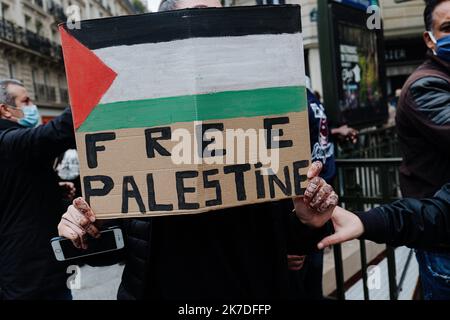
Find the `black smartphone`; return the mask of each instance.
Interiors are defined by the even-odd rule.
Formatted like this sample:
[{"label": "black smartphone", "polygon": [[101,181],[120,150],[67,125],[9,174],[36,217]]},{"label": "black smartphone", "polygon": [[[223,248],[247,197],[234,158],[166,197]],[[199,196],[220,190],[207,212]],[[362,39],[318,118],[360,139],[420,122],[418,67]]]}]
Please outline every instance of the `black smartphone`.
[{"label": "black smartphone", "polygon": [[87,256],[95,255],[101,253],[115,251],[124,248],[124,241],[121,229],[117,227],[114,227],[101,232],[101,237],[97,239],[88,236],[87,242],[89,248],[85,250],[76,248],[73,244],[71,240],[60,237],[51,239],[51,243],[55,256],[58,261],[66,261]]}]

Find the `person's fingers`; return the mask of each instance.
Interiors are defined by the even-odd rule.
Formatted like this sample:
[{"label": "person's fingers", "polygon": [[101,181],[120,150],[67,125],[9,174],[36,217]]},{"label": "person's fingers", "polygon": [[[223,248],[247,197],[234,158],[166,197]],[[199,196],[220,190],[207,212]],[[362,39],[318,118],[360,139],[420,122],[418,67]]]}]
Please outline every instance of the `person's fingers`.
[{"label": "person's fingers", "polygon": [[74,194],[76,191],[76,189],[74,185],[72,185],[69,189],[69,193],[72,194]]},{"label": "person's fingers", "polygon": [[85,235],[85,231],[80,228],[70,221],[70,220],[63,218],[58,226],[58,232],[60,236],[71,240],[73,244],[76,248],[81,248],[81,238]]},{"label": "person's fingers", "polygon": [[77,240],[79,236],[78,233],[73,230],[72,229],[65,221],[61,221],[59,225],[58,226],[58,233],[60,237],[63,237],[73,241]]},{"label": "person's fingers", "polygon": [[310,180],[314,178],[314,177],[318,177],[323,168],[323,165],[321,161],[314,161],[316,162],[312,163],[308,171],[307,176],[308,180]]},{"label": "person's fingers", "polygon": [[76,238],[78,239],[72,241],[73,245],[78,249],[82,249],[81,242],[80,238]]},{"label": "person's fingers", "polygon": [[86,231],[81,227],[73,222],[72,223],[72,219],[69,219],[65,216],[68,214],[64,214],[66,215],[63,215],[62,220],[61,222],[63,223],[74,231],[80,238],[86,235]]},{"label": "person's fingers", "polygon": [[319,213],[323,213],[335,208],[338,205],[339,199],[338,195],[333,191],[332,191],[328,196],[321,204],[317,209],[317,210]]},{"label": "person's fingers", "polygon": [[303,266],[303,262],[301,261],[295,261],[297,262],[292,262],[288,263],[288,268],[290,269],[297,268],[301,268]]},{"label": "person's fingers", "polygon": [[[70,217],[67,221],[73,224],[76,228],[81,229],[83,230],[83,237],[87,233],[93,237],[95,238],[99,238],[100,237],[100,233],[98,229],[88,218],[73,207],[73,208],[69,207],[69,211],[65,214]],[[85,240],[84,242],[82,238],[81,241],[81,245],[85,244]],[[75,229],[75,232],[79,230]],[[64,215],[63,218],[64,220]]]},{"label": "person's fingers", "polygon": [[288,255],[288,269],[292,271],[298,271],[302,269],[304,265],[305,260],[305,256],[292,256]]},{"label": "person's fingers", "polygon": [[325,183],[325,182],[322,178],[316,177],[309,182],[304,194],[304,199],[305,204],[309,205],[309,204],[313,199],[316,194]]},{"label": "person's fingers", "polygon": [[301,266],[290,266],[289,269],[291,271],[300,271],[303,267],[303,265],[299,265]]},{"label": "person's fingers", "polygon": [[68,191],[70,191],[75,188],[75,187],[74,183],[68,182],[62,182],[58,184],[61,185],[59,186],[67,190]]},{"label": "person's fingers", "polygon": [[72,206],[70,206],[67,212],[68,215],[70,216],[69,221],[70,221],[79,227],[83,229],[87,228],[91,223],[91,222],[87,216],[83,215],[80,211],[76,209]]},{"label": "person's fingers", "polygon": [[84,235],[84,236],[80,238],[81,245],[82,249],[87,250],[88,248],[88,244],[87,240],[88,240],[87,234]]},{"label": "person's fingers", "polygon": [[344,242],[345,240],[339,233],[335,233],[335,234],[329,236],[325,238],[320,241],[317,247],[321,250],[332,245],[338,244]]},{"label": "person's fingers", "polygon": [[100,238],[101,235],[99,230],[98,229],[94,224],[91,224],[85,229],[88,234],[94,238]]},{"label": "person's fingers", "polygon": [[324,184],[317,192],[313,198],[312,199],[310,205],[311,207],[317,210],[322,207],[322,206],[326,201],[333,191],[333,189],[330,185],[326,184]]},{"label": "person's fingers", "polygon": [[96,221],[96,218],[94,213],[87,202],[82,198],[78,198],[73,201],[73,206],[91,221],[92,223]]},{"label": "person's fingers", "polygon": [[288,262],[299,263],[300,261],[300,263],[304,262],[305,258],[305,256],[292,255],[288,255]]}]

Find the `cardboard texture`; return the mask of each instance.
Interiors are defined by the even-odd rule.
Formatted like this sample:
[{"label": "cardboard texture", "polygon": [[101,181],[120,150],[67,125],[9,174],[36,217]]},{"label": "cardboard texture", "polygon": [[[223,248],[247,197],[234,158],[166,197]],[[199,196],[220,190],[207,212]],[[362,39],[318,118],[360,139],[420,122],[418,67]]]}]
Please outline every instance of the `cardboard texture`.
[{"label": "cardboard texture", "polygon": [[191,214],[294,197],[303,194],[310,157],[309,133],[300,14],[300,6],[266,6],[183,10],[179,11],[83,21],[80,29],[69,30],[65,24],[60,27],[80,161],[83,194],[100,219]]}]

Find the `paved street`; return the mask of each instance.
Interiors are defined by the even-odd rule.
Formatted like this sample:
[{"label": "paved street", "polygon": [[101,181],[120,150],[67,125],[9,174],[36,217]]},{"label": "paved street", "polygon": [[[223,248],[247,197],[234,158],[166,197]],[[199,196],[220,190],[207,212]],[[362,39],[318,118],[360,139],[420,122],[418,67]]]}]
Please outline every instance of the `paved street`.
[{"label": "paved street", "polygon": [[120,282],[123,270],[123,265],[115,265],[108,267],[97,267],[83,266],[80,270],[79,275],[81,282],[81,289],[77,290],[72,290],[74,300],[116,300],[117,292]]}]

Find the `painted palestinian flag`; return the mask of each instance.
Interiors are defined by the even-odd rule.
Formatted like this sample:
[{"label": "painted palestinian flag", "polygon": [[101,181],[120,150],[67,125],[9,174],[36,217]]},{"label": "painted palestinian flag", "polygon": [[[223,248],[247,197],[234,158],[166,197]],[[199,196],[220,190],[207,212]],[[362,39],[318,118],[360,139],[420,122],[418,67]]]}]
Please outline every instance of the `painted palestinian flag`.
[{"label": "painted palestinian flag", "polygon": [[[285,139],[290,148],[282,149],[281,165],[309,159],[309,145],[300,6],[245,7],[198,9],[82,21],[80,29],[69,29],[65,24],[60,27],[72,109],[80,157],[85,195],[106,217],[187,213],[191,210],[198,212],[261,201],[270,201],[295,195],[294,171],[287,174],[292,181],[284,181],[282,169],[280,181],[274,181],[273,193],[268,185],[262,197],[254,181],[244,186],[245,195],[234,178],[222,183],[233,185],[234,193],[217,195],[217,189],[205,186],[202,174],[205,164],[193,163],[176,164],[169,158],[176,143],[167,140],[176,129],[185,129],[194,137],[199,122],[218,129],[265,129],[285,125],[280,131],[279,140]],[[199,176],[192,178],[197,191],[180,194],[190,182],[182,180],[182,188],[176,172],[182,170],[199,170]],[[168,189],[159,193],[155,192],[162,180]],[[224,165],[213,166],[225,177]],[[110,177],[112,182],[105,178],[96,184],[92,177]],[[148,175],[150,171],[154,174],[150,186]],[[138,177],[135,173],[147,173]],[[96,142],[90,145],[93,136]],[[100,138],[94,134],[104,134]]]}]

